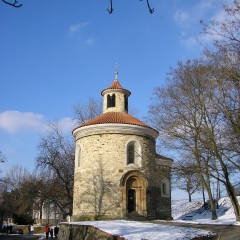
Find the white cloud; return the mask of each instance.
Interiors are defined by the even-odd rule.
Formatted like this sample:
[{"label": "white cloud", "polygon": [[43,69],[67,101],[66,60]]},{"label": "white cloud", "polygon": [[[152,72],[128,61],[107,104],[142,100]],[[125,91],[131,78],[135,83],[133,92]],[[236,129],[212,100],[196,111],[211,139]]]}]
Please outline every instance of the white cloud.
[{"label": "white cloud", "polygon": [[214,8],[216,0],[211,0],[205,1],[207,0],[202,0],[197,3],[197,4],[189,6],[185,8],[177,9],[175,14],[174,17],[175,22],[182,27],[187,28],[193,26],[195,27],[196,23],[199,23],[200,20]]},{"label": "white cloud", "polygon": [[174,17],[175,22],[181,25],[184,25],[190,21],[190,17],[189,13],[185,10],[181,9],[178,9],[175,14]]},{"label": "white cloud", "polygon": [[189,37],[185,39],[183,39],[181,40],[181,44],[185,45],[186,47],[191,48],[197,45],[198,44],[199,44],[196,38],[194,37]]},{"label": "white cloud", "polygon": [[192,47],[196,47],[199,43],[203,44],[207,44],[219,38],[219,36],[217,36],[206,34],[200,34],[202,28],[200,24],[200,20],[204,20],[207,24],[209,21],[215,21],[219,22],[226,21],[227,15],[222,6],[225,4],[231,5],[232,0],[200,0],[196,4],[192,4],[185,7],[186,8],[177,9],[174,16],[174,20],[181,30],[181,31],[185,33],[180,35],[180,42],[188,48]]},{"label": "white cloud", "polygon": [[58,121],[59,125],[63,131],[67,132],[71,132],[73,129],[77,127],[77,121],[69,117],[65,117],[67,118],[64,118],[60,120],[59,119],[59,123]]},{"label": "white cloud", "polygon": [[74,24],[70,26],[69,27],[69,32],[73,34],[74,34],[78,32],[82,29],[87,26],[88,23],[86,22],[82,22],[80,23]]},{"label": "white cloud", "polygon": [[82,43],[83,44],[90,45],[94,44],[95,40],[94,38],[87,38],[87,35],[86,37],[83,29],[89,24],[86,22],[79,22],[81,23],[74,24],[70,26],[69,25],[68,32],[69,36],[71,37],[75,37],[79,38]]},{"label": "white cloud", "polygon": [[85,44],[90,45],[92,45],[95,41],[96,40],[92,38],[88,38],[90,39],[85,40]]},{"label": "white cloud", "polygon": [[2,129],[10,133],[15,133],[24,130],[30,129],[39,132],[44,131],[46,128],[46,124],[44,121],[44,116],[40,114],[36,114],[31,112],[8,111],[6,111],[0,113],[0,129]]},{"label": "white cloud", "polygon": [[[43,115],[30,112],[8,111],[4,111],[6,112],[0,112],[0,131],[1,129],[11,134],[29,130],[40,133],[46,132],[49,128],[49,124]],[[57,121],[62,130],[66,132],[71,132],[77,125],[76,126],[76,121],[69,117],[68,117],[58,120]]]}]

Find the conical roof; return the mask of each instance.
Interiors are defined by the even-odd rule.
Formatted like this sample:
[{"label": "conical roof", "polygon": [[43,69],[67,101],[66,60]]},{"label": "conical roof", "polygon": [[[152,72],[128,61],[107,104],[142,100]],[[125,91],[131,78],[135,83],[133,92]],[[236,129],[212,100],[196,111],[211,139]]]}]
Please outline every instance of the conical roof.
[{"label": "conical roof", "polygon": [[123,88],[117,79],[115,79],[111,85],[107,88],[103,90],[102,89],[101,95],[103,96],[105,91],[118,90],[125,92],[128,96],[132,93],[128,90]]},{"label": "conical roof", "polygon": [[152,128],[138,119],[132,116],[127,113],[123,112],[109,112],[102,114],[93,119],[90,120],[80,126],[81,127],[98,124],[128,124],[140,126],[149,128],[153,129]]}]

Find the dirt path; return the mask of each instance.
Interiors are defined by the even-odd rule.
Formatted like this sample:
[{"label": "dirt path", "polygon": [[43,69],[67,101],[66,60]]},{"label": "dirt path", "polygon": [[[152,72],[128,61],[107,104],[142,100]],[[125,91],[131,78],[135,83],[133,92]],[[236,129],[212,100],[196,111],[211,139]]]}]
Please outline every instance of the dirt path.
[{"label": "dirt path", "polygon": [[24,235],[16,235],[8,234],[10,235],[5,234],[1,234],[0,237],[1,240],[37,240],[41,237],[37,236],[33,236],[35,235],[32,236],[26,235],[22,234]]},{"label": "dirt path", "polygon": [[200,229],[214,232],[220,235],[221,236],[221,240],[240,240],[240,226],[224,225],[215,225],[197,224],[183,223],[166,221],[154,221],[154,223],[156,223],[168,225],[186,227],[191,227]]}]

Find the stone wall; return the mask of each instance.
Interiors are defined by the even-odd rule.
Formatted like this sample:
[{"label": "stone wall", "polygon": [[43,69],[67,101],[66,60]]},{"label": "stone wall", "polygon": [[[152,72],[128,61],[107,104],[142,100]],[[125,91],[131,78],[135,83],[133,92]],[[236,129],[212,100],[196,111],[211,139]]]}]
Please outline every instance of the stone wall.
[{"label": "stone wall", "polygon": [[[81,138],[77,140],[76,145],[80,144],[81,154],[80,166],[75,168],[74,187],[73,218],[77,220],[76,216],[106,215],[110,218],[123,218],[122,193],[120,185],[120,181],[123,175],[132,170],[137,170],[143,173],[149,181],[149,187],[154,186],[156,181],[151,179],[156,179],[155,162],[155,139],[146,137],[127,134],[122,134],[107,133],[103,134],[97,134]],[[141,148],[141,165],[135,164],[127,165],[126,152],[127,143],[132,140],[140,142]]]},{"label": "stone wall", "polygon": [[[155,136],[156,132],[152,129],[145,127],[120,124],[102,124],[98,125],[88,126],[74,130],[74,135],[76,139],[75,173],[74,180],[73,221],[83,220],[106,219],[121,219],[126,218],[128,201],[128,192],[130,188],[122,183],[122,178],[126,179],[125,184],[128,184],[128,178],[131,174],[132,181],[136,177],[136,182],[146,183],[144,189],[142,185],[136,188],[136,197],[137,213],[143,215],[149,219],[171,219],[170,170],[170,165],[166,159],[156,159],[156,149]],[[130,142],[135,142],[137,145],[137,158],[135,163],[127,164],[127,147]],[[165,178],[169,180],[169,195],[162,196],[161,191],[161,185]],[[134,177],[131,173],[135,173]]]},{"label": "stone wall", "polygon": [[85,240],[124,240],[125,238],[109,234],[93,226],[89,225],[82,225],[66,224],[62,223],[61,225],[60,223],[59,238],[57,239],[62,240],[74,240],[78,239]]}]

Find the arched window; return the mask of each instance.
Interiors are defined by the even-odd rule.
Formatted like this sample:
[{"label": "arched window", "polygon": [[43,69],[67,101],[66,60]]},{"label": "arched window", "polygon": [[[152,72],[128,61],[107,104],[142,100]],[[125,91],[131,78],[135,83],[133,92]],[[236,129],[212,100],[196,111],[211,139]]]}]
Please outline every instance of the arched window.
[{"label": "arched window", "polygon": [[165,194],[166,194],[166,183],[163,183],[162,186],[162,193]]},{"label": "arched window", "polygon": [[116,102],[115,98],[116,98],[114,93],[111,97],[111,107],[115,107],[115,100]]},{"label": "arched window", "polygon": [[169,180],[165,178],[165,179],[162,180],[161,185],[161,189],[162,197],[170,197],[170,185]]},{"label": "arched window", "polygon": [[111,96],[109,95],[107,95],[107,108],[111,107]]},{"label": "arched window", "polygon": [[128,98],[125,94],[124,99],[124,103],[125,111],[128,111]]},{"label": "arched window", "polygon": [[141,148],[141,147],[138,141],[134,140],[129,142],[128,141],[126,148],[126,161],[127,165],[131,164],[135,164],[140,166],[142,165]]},{"label": "arched window", "polygon": [[127,164],[129,164],[134,163],[135,153],[134,155],[135,150],[134,152],[135,145],[134,147],[134,142],[133,142],[129,143],[129,144],[127,148]]},{"label": "arched window", "polygon": [[113,93],[111,97],[108,93],[107,98],[107,108],[114,107],[115,107],[116,103],[116,98],[115,93],[114,95]]}]

